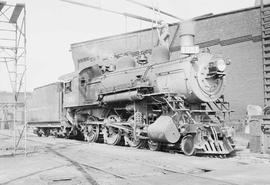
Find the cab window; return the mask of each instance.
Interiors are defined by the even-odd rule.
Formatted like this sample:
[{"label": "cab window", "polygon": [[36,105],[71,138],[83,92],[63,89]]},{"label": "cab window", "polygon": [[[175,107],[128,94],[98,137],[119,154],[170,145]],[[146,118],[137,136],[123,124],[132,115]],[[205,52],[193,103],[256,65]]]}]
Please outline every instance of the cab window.
[{"label": "cab window", "polygon": [[65,84],[65,93],[68,93],[72,91],[72,86],[71,81],[67,82]]}]

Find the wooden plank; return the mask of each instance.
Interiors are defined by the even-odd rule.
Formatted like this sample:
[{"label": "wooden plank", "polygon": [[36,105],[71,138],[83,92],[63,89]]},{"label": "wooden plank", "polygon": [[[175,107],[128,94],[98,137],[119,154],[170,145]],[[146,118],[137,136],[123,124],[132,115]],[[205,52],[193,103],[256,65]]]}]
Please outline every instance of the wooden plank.
[{"label": "wooden plank", "polygon": [[171,50],[171,49],[174,44],[175,40],[177,36],[178,30],[179,32],[180,24],[178,24],[173,37],[169,47],[170,52]]},{"label": "wooden plank", "polygon": [[16,23],[21,13],[25,6],[24,4],[16,4],[15,8],[14,8],[13,12],[9,21],[9,23]]},{"label": "wooden plank", "polygon": [[0,12],[6,4],[6,2],[0,2]]}]

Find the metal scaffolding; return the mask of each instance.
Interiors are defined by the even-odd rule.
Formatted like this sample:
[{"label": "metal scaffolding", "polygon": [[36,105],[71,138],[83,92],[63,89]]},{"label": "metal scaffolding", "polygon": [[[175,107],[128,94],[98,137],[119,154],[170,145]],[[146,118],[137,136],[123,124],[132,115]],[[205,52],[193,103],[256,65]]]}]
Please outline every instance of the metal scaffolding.
[{"label": "metal scaffolding", "polygon": [[[0,62],[4,62],[8,73],[11,86],[13,94],[13,101],[9,102],[1,103],[1,107],[8,107],[13,110],[12,122],[13,126],[13,154],[15,155],[17,150],[23,150],[26,155],[27,133],[26,108],[26,100],[27,96],[26,91],[26,72],[27,68],[26,63],[26,12],[25,5],[23,4],[10,5],[5,2],[0,1]],[[23,120],[19,120],[20,117]]]}]

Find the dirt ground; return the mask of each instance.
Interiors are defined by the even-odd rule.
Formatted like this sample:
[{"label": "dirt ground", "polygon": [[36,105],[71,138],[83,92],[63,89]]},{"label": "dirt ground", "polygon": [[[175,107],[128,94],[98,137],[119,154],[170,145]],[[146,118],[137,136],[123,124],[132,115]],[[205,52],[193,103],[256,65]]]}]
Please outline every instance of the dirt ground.
[{"label": "dirt ground", "polygon": [[16,155],[12,157],[12,151],[13,141],[11,136],[12,132],[5,130],[0,130],[0,184],[3,185],[33,185],[79,185],[83,184],[102,185],[136,185],[140,184],[145,185],[168,185],[172,184],[195,185],[199,184],[212,185],[266,185],[270,184],[270,156],[265,154],[252,154],[246,148],[247,140],[243,138],[237,138],[237,148],[236,155],[225,159],[201,156],[199,157],[195,156],[189,157],[179,153],[158,152],[154,152],[144,149],[136,149],[128,147],[115,146],[111,146],[104,144],[88,143],[80,141],[63,139],[50,137],[38,137],[32,134],[28,134],[27,147],[28,154],[25,156],[22,147],[24,143],[19,148]]}]

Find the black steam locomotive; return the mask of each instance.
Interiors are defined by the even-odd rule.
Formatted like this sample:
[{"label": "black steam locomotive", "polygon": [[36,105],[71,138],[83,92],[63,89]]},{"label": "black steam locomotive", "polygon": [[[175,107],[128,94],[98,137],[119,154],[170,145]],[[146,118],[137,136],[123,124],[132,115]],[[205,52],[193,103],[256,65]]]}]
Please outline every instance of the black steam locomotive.
[{"label": "black steam locomotive", "polygon": [[[112,59],[105,63],[98,60],[93,60],[89,57],[80,61],[85,66],[71,74],[66,75],[60,78],[61,82],[53,89],[49,86],[34,90],[33,100],[29,104],[29,123],[36,127],[38,135],[48,135],[52,133],[69,137],[82,136],[87,142],[102,142],[112,145],[128,145],[132,147],[140,148],[148,146],[150,150],[159,150],[163,148],[179,149],[187,155],[192,155],[196,153],[226,155],[231,153],[234,149],[233,139],[226,128],[226,116],[230,111],[222,95],[224,88],[227,62],[223,57],[217,56],[207,51],[201,52],[194,44],[194,34],[183,26],[180,36],[181,42],[181,56],[175,60],[170,60],[170,53],[167,47],[163,46],[154,47],[149,57],[141,56],[135,57],[127,55]],[[36,103],[46,93],[37,93],[50,88],[50,92],[56,92],[57,102],[48,103],[50,108],[57,109],[58,115],[54,115],[59,121],[47,121],[43,114],[42,122],[38,117],[44,110],[37,111],[37,107],[41,107],[42,103]],[[52,100],[52,93],[47,94],[48,98]],[[50,113],[47,117],[54,116]]]}]

